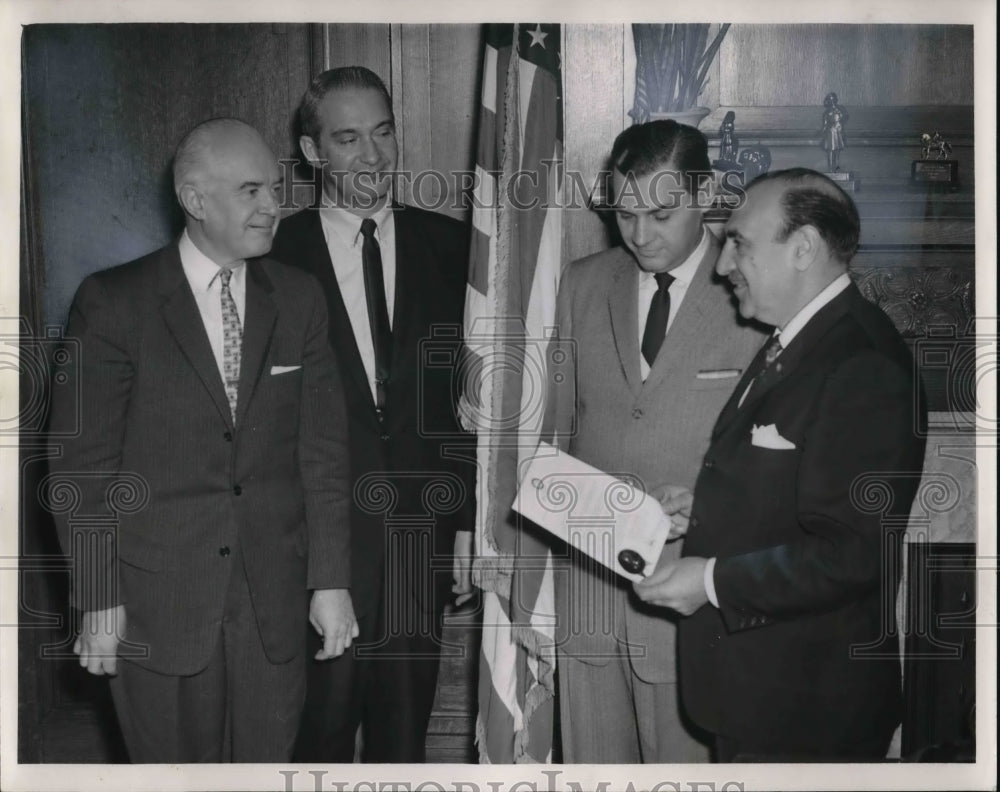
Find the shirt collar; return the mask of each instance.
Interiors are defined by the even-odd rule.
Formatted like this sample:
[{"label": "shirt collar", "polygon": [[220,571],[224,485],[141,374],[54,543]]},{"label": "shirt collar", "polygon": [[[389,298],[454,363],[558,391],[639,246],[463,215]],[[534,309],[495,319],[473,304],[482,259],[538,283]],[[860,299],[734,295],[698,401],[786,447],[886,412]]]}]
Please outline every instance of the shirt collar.
[{"label": "shirt collar", "polygon": [[782,348],[787,348],[790,343],[808,322],[811,318],[849,286],[851,282],[848,274],[844,272],[829,284],[800,310],[783,328],[776,329],[775,333],[779,338]]},{"label": "shirt collar", "polygon": [[[207,292],[220,272],[222,268],[200,250],[190,237],[186,228],[179,239],[178,246],[182,267],[193,291],[198,292]],[[229,267],[234,271],[234,277],[238,279],[245,269],[242,264],[246,263],[242,261]]]},{"label": "shirt collar", "polygon": [[[692,252],[683,263],[668,272],[671,276],[685,286],[689,285],[695,276],[699,266],[707,251],[709,245],[708,230],[703,226],[700,240]],[[640,276],[642,280],[647,280],[655,277],[655,273],[642,270]]]},{"label": "shirt collar", "polygon": [[[361,236],[360,231],[363,218],[356,215],[342,208],[333,206],[324,206],[319,209],[321,222],[328,235],[332,233],[349,249],[361,244]],[[392,212],[391,197],[383,207],[376,212],[372,217],[377,226],[376,235],[381,236],[384,223]]]}]

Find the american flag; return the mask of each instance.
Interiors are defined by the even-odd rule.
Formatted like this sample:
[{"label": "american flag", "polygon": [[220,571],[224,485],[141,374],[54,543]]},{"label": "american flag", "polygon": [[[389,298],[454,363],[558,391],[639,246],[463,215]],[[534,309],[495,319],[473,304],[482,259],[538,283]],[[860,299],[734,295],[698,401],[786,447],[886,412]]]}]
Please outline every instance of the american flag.
[{"label": "american flag", "polygon": [[518,527],[512,508],[520,465],[535,452],[541,431],[547,387],[548,342],[555,324],[555,306],[562,261],[563,138],[560,25],[494,24],[486,30],[470,268],[465,318],[469,356],[464,414],[466,423],[478,431],[478,503],[474,581],[483,591],[483,629],[480,665],[477,739],[482,763],[551,762],[553,720],[554,616],[551,561],[546,544]]}]

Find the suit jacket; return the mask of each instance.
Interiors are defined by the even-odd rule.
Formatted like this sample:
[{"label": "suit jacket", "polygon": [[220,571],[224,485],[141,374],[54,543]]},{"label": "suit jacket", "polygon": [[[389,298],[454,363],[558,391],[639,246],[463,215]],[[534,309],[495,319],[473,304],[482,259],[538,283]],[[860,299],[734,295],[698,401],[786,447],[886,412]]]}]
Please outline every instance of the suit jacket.
[{"label": "suit jacket", "polygon": [[[121,654],[148,647],[136,661],[160,673],[191,674],[205,666],[216,643],[233,562],[242,559],[264,648],[271,662],[282,663],[305,649],[309,589],[348,585],[346,423],[335,361],[326,341],[326,309],[311,278],[269,259],[248,261],[242,361],[235,426],[208,337],[174,243],[141,259],[91,275],[80,286],[71,309],[67,333],[70,355],[56,375],[69,378],[53,405],[52,428],[65,437],[51,462],[52,485],[77,493],[72,508],[59,508],[58,525],[64,550],[72,554],[75,568],[74,604],[87,611],[125,604],[128,626]],[[112,520],[89,524],[82,518],[106,516],[110,506]],[[271,366],[300,367],[277,375]]]},{"label": "suit jacket", "polygon": [[[396,291],[392,328],[391,380],[388,386],[384,421],[380,422],[327,246],[318,210],[308,209],[281,220],[271,255],[314,274],[322,286],[330,316],[330,340],[341,366],[350,421],[349,439],[352,488],[352,601],[359,617],[379,604],[388,560],[393,586],[406,586],[423,606],[443,605],[452,581],[451,560],[456,529],[472,527],[474,464],[459,458],[465,448],[474,460],[474,437],[462,431],[456,421],[457,383],[454,374],[461,342],[468,255],[468,234],[463,224],[442,215],[407,206],[395,205]],[[394,540],[386,542],[391,528]]]},{"label": "suit jacket", "polygon": [[[693,720],[714,733],[759,743],[762,733],[784,750],[823,753],[839,746],[883,735],[887,744],[900,715],[900,673],[894,615],[902,535],[920,476],[925,442],[917,431],[926,416],[916,414],[912,357],[890,320],[852,285],[816,313],[751,390],[741,408],[734,397],[719,417],[698,480],[684,554],[718,558],[714,578],[721,611],[707,604],[680,625],[682,699]],[[753,427],[773,426],[794,448],[772,449],[753,444]]]},{"label": "suit jacket", "polygon": [[[762,338],[760,331],[737,323],[726,287],[712,276],[721,245],[711,234],[711,244],[687,291],[646,382],[641,381],[638,323],[638,266],[625,248],[615,248],[573,263],[563,277],[558,302],[559,336],[566,349],[566,368],[555,391],[556,426],[562,449],[607,473],[637,476],[648,492],[669,483],[693,487],[714,421]],[[649,683],[675,681],[675,622],[665,609],[646,606],[636,598],[629,583],[562,545],[556,552],[557,643],[564,652],[586,662],[604,664],[619,651],[615,639],[626,642],[633,670]],[[680,542],[672,542],[664,549],[669,558],[679,558]]]}]

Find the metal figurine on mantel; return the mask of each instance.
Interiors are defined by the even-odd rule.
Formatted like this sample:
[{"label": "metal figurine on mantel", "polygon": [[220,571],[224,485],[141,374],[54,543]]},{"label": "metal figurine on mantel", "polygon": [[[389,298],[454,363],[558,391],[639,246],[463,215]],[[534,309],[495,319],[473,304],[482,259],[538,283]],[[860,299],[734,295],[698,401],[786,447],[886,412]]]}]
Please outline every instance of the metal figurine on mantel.
[{"label": "metal figurine on mantel", "polygon": [[723,192],[739,192],[743,187],[768,170],[771,164],[770,150],[766,146],[756,145],[746,147],[737,154],[739,141],[735,134],[735,111],[726,111],[720,130],[719,158],[712,163],[713,169],[723,173],[720,182]]},{"label": "metal figurine on mantel", "polygon": [[839,104],[839,100],[836,92],[829,92],[824,99],[824,110],[822,118],[821,147],[827,152],[828,170],[826,175],[847,191],[854,191],[858,188],[852,173],[840,170],[840,151],[847,147],[844,127],[849,117],[845,108]]},{"label": "metal figurine on mantel", "polygon": [[937,132],[921,134],[921,159],[912,161],[911,168],[911,180],[915,186],[944,190],[958,190],[958,161],[951,158],[952,146]]},{"label": "metal figurine on mantel", "polygon": [[735,135],[735,112],[731,110],[726,113],[720,128],[720,140],[719,159],[712,164],[717,170],[734,170],[739,168],[736,162],[739,139]]}]

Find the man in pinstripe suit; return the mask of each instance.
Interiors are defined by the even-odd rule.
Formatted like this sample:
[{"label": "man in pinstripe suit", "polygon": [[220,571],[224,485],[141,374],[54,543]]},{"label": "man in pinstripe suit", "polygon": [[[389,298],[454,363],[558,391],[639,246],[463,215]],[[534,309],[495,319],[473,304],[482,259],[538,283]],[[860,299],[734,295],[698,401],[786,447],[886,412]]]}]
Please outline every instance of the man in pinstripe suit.
[{"label": "man in pinstripe suit", "polygon": [[54,437],[70,436],[54,452],[52,485],[76,489],[80,513],[101,514],[111,487],[134,481],[149,501],[114,526],[82,527],[60,516],[60,540],[74,562],[73,604],[83,612],[83,627],[74,649],[91,674],[113,674],[112,695],[132,762],[288,761],[304,699],[307,617],[324,637],[323,653],[336,654],[350,637],[339,633],[330,612],[328,591],[349,585],[348,503],[344,404],[335,362],[327,341],[327,311],[317,284],[306,274],[267,258],[276,220],[280,179],[276,158],[255,130],[231,118],[199,124],[179,145],[174,164],[175,189],[187,219],[181,239],[141,259],[93,274],[80,286],[71,310],[67,335],[78,343],[79,361],[64,370],[69,385],[58,393],[79,395],[82,425],[71,433],[78,403],[70,397],[55,399],[52,418]]}]

